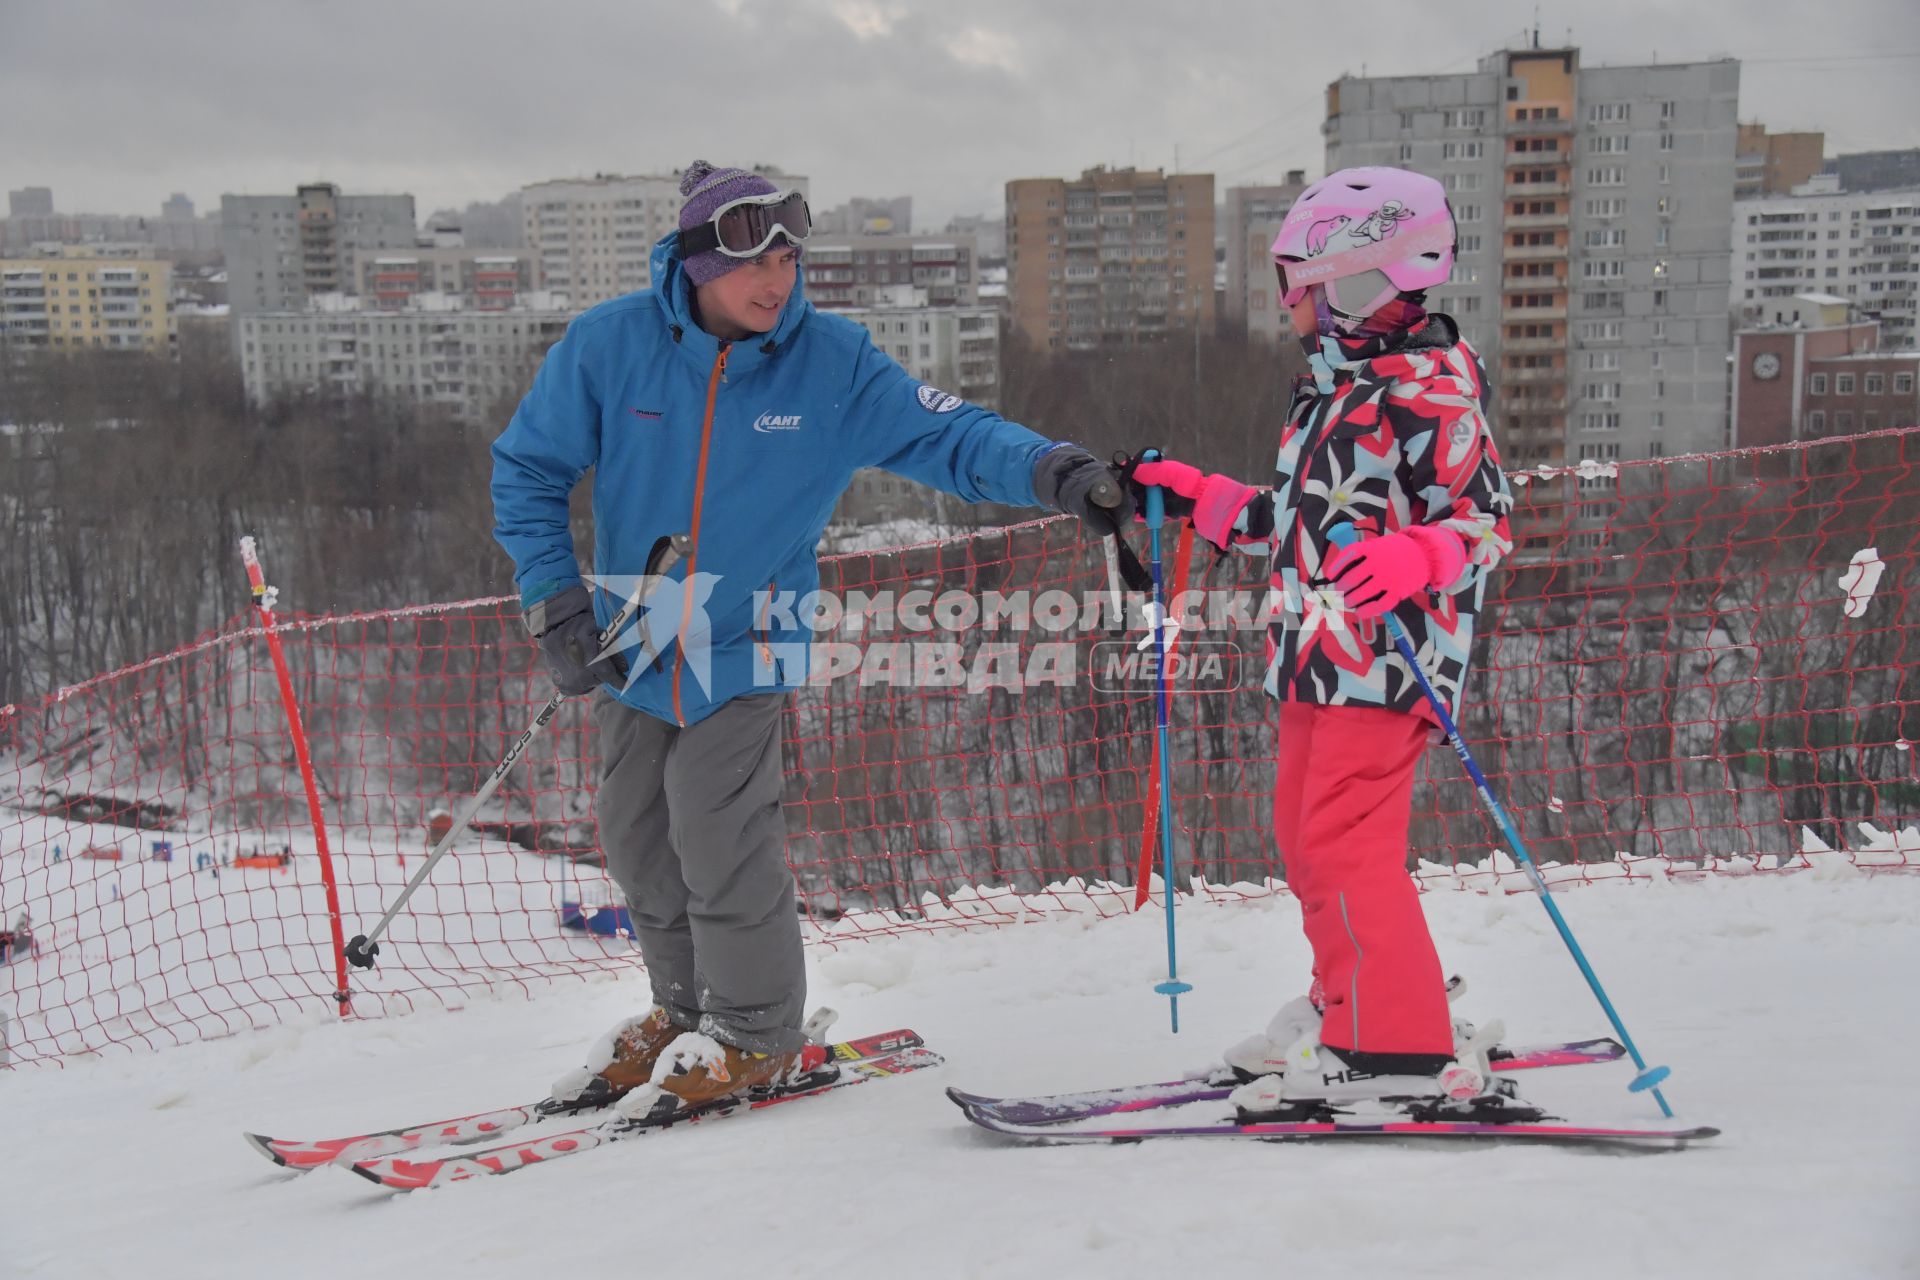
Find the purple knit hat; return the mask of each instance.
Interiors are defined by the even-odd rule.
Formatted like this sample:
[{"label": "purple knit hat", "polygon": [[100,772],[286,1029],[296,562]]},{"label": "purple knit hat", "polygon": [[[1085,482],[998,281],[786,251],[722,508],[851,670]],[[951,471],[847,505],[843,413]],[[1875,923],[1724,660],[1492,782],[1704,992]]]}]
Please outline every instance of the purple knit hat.
[{"label": "purple knit hat", "polygon": [[[683,232],[708,222],[722,205],[743,197],[772,194],[781,190],[764,177],[736,168],[718,168],[703,160],[696,160],[685,172],[679,186],[685,201],[679,215],[679,227]],[[696,254],[684,260],[685,271],[695,286],[709,283],[751,260],[732,257],[713,249]]]}]

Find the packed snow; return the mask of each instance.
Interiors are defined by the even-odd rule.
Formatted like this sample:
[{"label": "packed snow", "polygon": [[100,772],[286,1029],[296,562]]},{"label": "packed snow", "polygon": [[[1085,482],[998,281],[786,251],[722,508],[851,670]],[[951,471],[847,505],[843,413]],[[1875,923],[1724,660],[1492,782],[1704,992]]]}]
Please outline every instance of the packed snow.
[{"label": "packed snow", "polygon": [[[1604,880],[1558,897],[1648,1058],[1674,1068],[1665,1091],[1684,1121],[1722,1127],[1715,1143],[1658,1155],[1512,1147],[1234,1144],[1021,1148],[971,1128],[941,1094],[949,1084],[985,1093],[1053,1091],[1157,1079],[1200,1066],[1301,988],[1307,959],[1295,902],[1283,892],[1185,903],[1179,913],[1182,1034],[1169,1033],[1161,911],[1118,913],[1126,894],[1096,890],[1019,926],[923,932],[810,947],[812,998],[841,1010],[841,1035],[912,1026],[948,1059],[944,1067],[584,1154],[510,1176],[399,1196],[333,1168],[293,1175],[263,1162],[238,1136],[319,1137],[491,1108],[535,1098],[610,1025],[646,1004],[637,969],[470,997],[461,1008],[344,1024],[320,1007],[289,1024],[154,1052],[113,1052],[0,1073],[0,1110],[15,1158],[0,1166],[0,1274],[34,1277],[399,1275],[472,1278],[624,1271],[825,1276],[865,1269],[925,1277],[1554,1276],[1899,1276],[1920,1270],[1920,1103],[1911,1068],[1920,1058],[1920,876],[1862,871],[1846,855],[1815,852],[1814,870]],[[1608,1026],[1533,896],[1505,891],[1486,878],[1439,882],[1424,898],[1448,967],[1467,976],[1466,1017],[1504,1017],[1514,1042],[1601,1036]],[[1527,1073],[1524,1094],[1582,1120],[1654,1122],[1654,1103],[1626,1091],[1629,1063]],[[1863,833],[1863,845],[1905,847],[1906,831]]]}]

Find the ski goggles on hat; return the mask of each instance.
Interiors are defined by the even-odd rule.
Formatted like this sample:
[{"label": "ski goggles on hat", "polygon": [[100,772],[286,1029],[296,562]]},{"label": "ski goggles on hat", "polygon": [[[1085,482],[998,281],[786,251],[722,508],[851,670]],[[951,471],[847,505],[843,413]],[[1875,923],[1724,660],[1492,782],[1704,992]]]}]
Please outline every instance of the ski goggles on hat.
[{"label": "ski goggles on hat", "polygon": [[679,232],[683,258],[713,250],[730,257],[748,259],[763,255],[779,236],[796,246],[804,242],[811,230],[810,212],[804,198],[797,190],[744,197],[724,204],[707,223]]},{"label": "ski goggles on hat", "polygon": [[1348,321],[1357,321],[1372,314],[1397,297],[1400,291],[1383,271],[1373,270],[1293,286],[1287,269],[1292,263],[1280,260],[1276,265],[1280,279],[1281,297],[1284,306],[1295,306],[1308,295],[1314,284],[1321,285],[1325,304],[1335,316]]}]

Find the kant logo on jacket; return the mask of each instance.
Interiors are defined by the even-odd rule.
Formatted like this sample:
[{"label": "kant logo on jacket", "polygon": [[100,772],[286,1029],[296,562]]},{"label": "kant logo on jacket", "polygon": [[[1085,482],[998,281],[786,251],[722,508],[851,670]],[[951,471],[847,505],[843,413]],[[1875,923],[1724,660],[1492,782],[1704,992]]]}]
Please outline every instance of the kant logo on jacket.
[{"label": "kant logo on jacket", "polygon": [[754,432],[767,433],[785,431],[798,431],[801,427],[802,415],[778,415],[771,412],[767,412],[760,415],[753,424]]}]

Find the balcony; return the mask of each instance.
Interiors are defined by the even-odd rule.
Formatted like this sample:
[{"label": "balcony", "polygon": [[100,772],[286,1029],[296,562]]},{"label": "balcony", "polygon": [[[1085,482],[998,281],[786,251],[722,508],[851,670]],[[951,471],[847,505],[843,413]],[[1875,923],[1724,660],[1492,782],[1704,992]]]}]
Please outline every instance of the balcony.
[{"label": "balcony", "polygon": [[1505,246],[1502,257],[1505,262],[1516,262],[1564,260],[1570,255],[1570,246],[1562,245],[1529,245],[1525,246]]},{"label": "balcony", "polygon": [[1574,129],[1574,122],[1567,118],[1535,120],[1510,120],[1505,123],[1505,133],[1510,136],[1537,136],[1557,134],[1571,136]]},{"label": "balcony", "polygon": [[1519,414],[1546,414],[1564,412],[1568,403],[1566,395],[1554,396],[1498,397],[1495,407],[1497,411]]},{"label": "balcony", "polygon": [[1546,307],[1511,307],[1503,308],[1501,321],[1515,323],[1551,321],[1565,320],[1567,307],[1563,304]]},{"label": "balcony", "polygon": [[1504,220],[1503,226],[1508,230],[1549,229],[1566,229],[1569,224],[1569,213],[1565,211],[1543,214],[1511,215]]},{"label": "balcony", "polygon": [[1551,353],[1565,350],[1568,342],[1563,338],[1535,338],[1507,339],[1501,343],[1500,349],[1503,354]]},{"label": "balcony", "polygon": [[1570,194],[1570,183],[1564,179],[1548,182],[1518,182],[1508,184],[1503,191],[1507,197],[1530,197],[1563,196]]},{"label": "balcony", "polygon": [[1555,166],[1571,163],[1571,154],[1565,150],[1529,151],[1510,151],[1504,152],[1504,166],[1509,169],[1513,168],[1537,166]]},{"label": "balcony", "polygon": [[1503,293],[1529,292],[1539,290],[1559,291],[1566,289],[1566,278],[1558,272],[1550,275],[1527,275],[1517,276],[1509,275],[1502,278],[1501,287]]},{"label": "balcony", "polygon": [[1498,377],[1501,382],[1509,384],[1518,384],[1565,383],[1568,375],[1564,369],[1521,368],[1504,370]]}]

